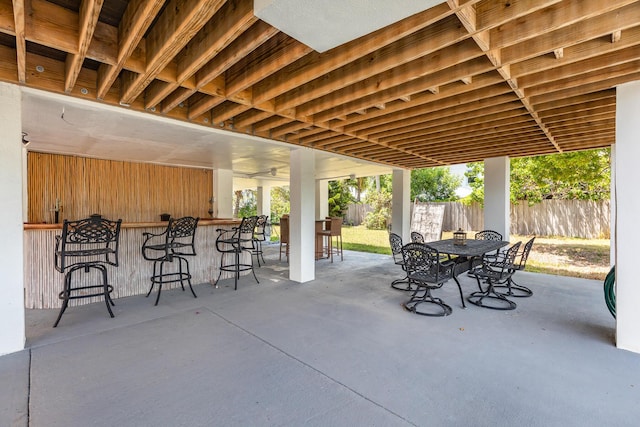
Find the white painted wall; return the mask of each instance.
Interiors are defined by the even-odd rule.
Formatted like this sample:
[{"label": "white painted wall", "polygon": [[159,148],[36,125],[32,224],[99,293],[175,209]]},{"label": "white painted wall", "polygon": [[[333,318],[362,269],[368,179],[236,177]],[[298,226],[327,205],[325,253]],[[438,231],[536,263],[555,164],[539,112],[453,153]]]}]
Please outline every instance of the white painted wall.
[{"label": "white painted wall", "polygon": [[640,168],[638,164],[640,157],[640,81],[617,86],[615,172],[615,209],[616,215],[615,228],[616,302],[616,344],[620,348],[640,353],[640,286],[638,286],[637,252],[640,230],[638,226],[640,215],[640,198],[638,192],[638,184],[640,180]]},{"label": "white painted wall", "polygon": [[290,228],[289,243],[290,247],[289,266],[289,278],[294,281],[302,283],[315,279],[315,216],[316,212],[315,203],[316,199],[315,192],[315,156],[313,150],[306,148],[291,150],[290,161]]},{"label": "white painted wall", "polygon": [[213,205],[214,213],[214,217],[221,218],[233,218],[233,170],[219,169],[213,171],[213,189],[214,201]]},{"label": "white painted wall", "polygon": [[25,317],[23,284],[24,280],[23,239],[23,153],[21,121],[21,92],[18,86],[0,82],[0,154],[0,197],[2,204],[0,211],[0,222],[2,226],[3,243],[0,247],[0,271],[2,275],[2,282],[0,286],[0,355],[22,350],[25,343]]},{"label": "white painted wall", "polygon": [[391,231],[401,236],[404,242],[407,243],[410,241],[410,228],[411,224],[410,211],[411,200],[410,199],[410,189],[411,171],[402,169],[394,169],[392,173],[392,224]]},{"label": "white painted wall", "polygon": [[484,229],[493,230],[502,234],[504,240],[509,240],[510,234],[510,161],[509,157],[498,157],[484,160]]}]

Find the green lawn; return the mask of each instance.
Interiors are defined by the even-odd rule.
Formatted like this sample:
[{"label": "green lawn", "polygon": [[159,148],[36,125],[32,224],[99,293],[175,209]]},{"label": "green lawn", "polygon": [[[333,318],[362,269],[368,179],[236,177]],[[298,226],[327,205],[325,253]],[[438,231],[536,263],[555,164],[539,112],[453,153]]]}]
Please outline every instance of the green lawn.
[{"label": "green lawn", "polygon": [[[586,239],[555,237],[538,237],[534,243],[526,270],[536,272],[575,277],[603,280],[609,270],[609,239]],[[384,230],[369,230],[362,226],[343,226],[343,249],[365,252],[384,254],[391,254],[388,237],[388,232]],[[513,242],[520,241],[524,242],[530,238],[526,236],[512,235],[510,240]],[[273,226],[272,240],[278,241],[279,231],[278,226]],[[444,232],[442,238],[452,238],[452,232]],[[468,236],[473,236],[474,231],[468,231]]]}]

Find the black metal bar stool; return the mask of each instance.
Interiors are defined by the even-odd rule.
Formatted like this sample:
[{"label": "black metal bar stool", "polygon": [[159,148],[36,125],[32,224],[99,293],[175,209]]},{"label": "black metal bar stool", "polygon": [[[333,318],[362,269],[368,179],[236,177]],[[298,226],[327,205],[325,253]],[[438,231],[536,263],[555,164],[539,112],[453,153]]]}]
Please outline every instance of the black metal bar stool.
[{"label": "black metal bar stool", "polygon": [[[53,328],[57,326],[63,314],[68,306],[69,300],[83,298],[103,296],[111,318],[115,317],[110,307],[115,304],[111,297],[113,286],[108,284],[106,265],[118,266],[118,253],[120,229],[122,220],[113,221],[105,219],[96,214],[84,219],[74,221],[64,220],[61,236],[56,236],[55,260],[55,269],[64,274],[64,289],[58,296],[64,301]],[[74,284],[72,280],[73,273],[81,270],[88,274],[93,269],[100,273],[101,283],[95,284]]]},{"label": "black metal bar stool", "polygon": [[[158,294],[154,305],[158,305],[163,284],[180,283],[183,291],[185,290],[184,283],[186,281],[194,297],[198,298],[191,285],[191,275],[187,258],[196,255],[195,246],[195,234],[199,218],[187,216],[179,219],[170,218],[167,228],[163,233],[156,234],[150,233],[142,233],[145,238],[142,247],[142,254],[145,260],[153,261],[153,274],[151,278],[151,286],[146,296],[148,297],[157,283],[158,285]],[[177,271],[165,272],[164,267],[166,262],[172,263],[177,259]]]},{"label": "black metal bar stool", "polygon": [[[228,229],[218,229],[218,236],[216,240],[216,249],[221,253],[221,263],[218,277],[215,283],[216,288],[223,271],[234,272],[234,289],[237,290],[237,284],[241,271],[251,271],[257,283],[259,283],[253,265],[253,235],[257,216],[243,218],[239,226]],[[241,262],[240,257],[243,252],[249,253],[249,263]],[[228,260],[229,255],[233,255],[233,262]]]},{"label": "black metal bar stool", "polygon": [[268,215],[258,215],[257,218],[255,228],[253,234],[253,242],[252,255],[255,255],[258,262],[258,267],[261,267],[260,260],[262,258],[262,262],[266,264],[263,254],[262,242],[266,241],[267,237],[266,229],[268,224]]}]

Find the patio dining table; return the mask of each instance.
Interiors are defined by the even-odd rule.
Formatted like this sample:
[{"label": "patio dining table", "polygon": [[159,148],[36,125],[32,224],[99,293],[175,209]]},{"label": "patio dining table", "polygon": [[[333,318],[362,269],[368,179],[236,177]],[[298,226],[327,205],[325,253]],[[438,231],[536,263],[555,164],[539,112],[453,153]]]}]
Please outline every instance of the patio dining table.
[{"label": "patio dining table", "polygon": [[481,258],[484,254],[495,251],[509,244],[509,241],[495,240],[480,240],[470,239],[465,241],[465,244],[456,244],[454,239],[447,239],[438,241],[426,242],[427,245],[437,250],[442,254],[446,254],[450,256],[458,256],[453,260],[457,261],[454,270],[454,275],[456,276],[470,270],[473,266],[473,261]]}]

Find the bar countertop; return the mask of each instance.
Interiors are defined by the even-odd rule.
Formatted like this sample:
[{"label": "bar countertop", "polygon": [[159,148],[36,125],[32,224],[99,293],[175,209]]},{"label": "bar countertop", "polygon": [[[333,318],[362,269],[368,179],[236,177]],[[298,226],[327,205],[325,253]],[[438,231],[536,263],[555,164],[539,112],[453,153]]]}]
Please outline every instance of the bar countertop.
[{"label": "bar countertop", "polygon": [[[233,218],[215,218],[211,219],[207,218],[201,218],[198,223],[198,226],[227,225],[239,225],[242,220]],[[168,221],[159,221],[155,222],[123,222],[121,228],[134,228],[157,227],[166,227]],[[24,223],[24,230],[37,230],[62,229],[62,223]]]}]

